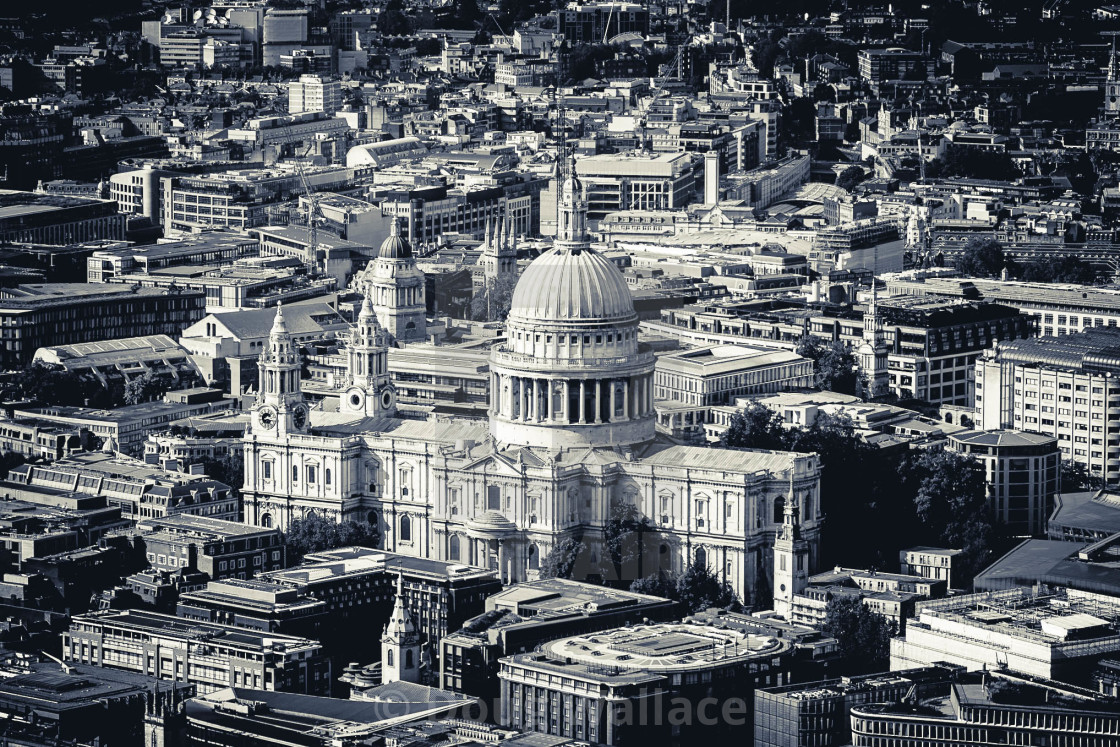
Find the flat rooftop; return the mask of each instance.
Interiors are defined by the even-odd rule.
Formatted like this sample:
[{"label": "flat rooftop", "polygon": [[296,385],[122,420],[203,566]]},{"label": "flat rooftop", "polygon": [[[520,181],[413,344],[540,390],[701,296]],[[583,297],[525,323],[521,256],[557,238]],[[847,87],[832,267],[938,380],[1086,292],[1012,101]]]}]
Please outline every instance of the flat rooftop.
[{"label": "flat rooftop", "polygon": [[306,555],[302,565],[294,568],[262,574],[261,578],[296,583],[310,583],[320,580],[352,574],[379,572],[395,573],[399,570],[410,575],[427,577],[437,581],[452,581],[464,579],[496,579],[498,574],[494,571],[467,565],[399,554],[371,548],[354,546]]},{"label": "flat rooftop", "polygon": [[174,616],[139,610],[107,610],[75,616],[75,622],[93,622],[107,625],[141,630],[155,634],[191,640],[203,640],[231,644],[237,647],[269,650],[318,649],[318,641],[280,634],[188,620]]},{"label": "flat rooftop", "polygon": [[791,644],[774,637],[756,635],[732,629],[685,623],[667,623],[619,628],[594,634],[566,638],[544,644],[540,649],[553,658],[596,666],[616,666],[623,669],[657,673],[718,668],[747,661],[751,659],[777,655],[791,648]]}]

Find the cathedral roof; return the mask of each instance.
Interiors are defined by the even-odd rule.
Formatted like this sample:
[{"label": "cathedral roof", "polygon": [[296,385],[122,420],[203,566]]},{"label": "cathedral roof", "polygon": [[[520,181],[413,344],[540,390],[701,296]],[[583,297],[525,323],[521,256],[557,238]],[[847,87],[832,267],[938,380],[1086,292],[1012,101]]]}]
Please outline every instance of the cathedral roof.
[{"label": "cathedral roof", "polygon": [[559,246],[548,251],[532,262],[522,275],[512,297],[510,319],[529,323],[583,321],[591,322],[608,321],[633,321],[635,313],[632,296],[622,273],[615,264],[596,251],[586,246]]},{"label": "cathedral roof", "polygon": [[394,218],[391,225],[390,234],[381,245],[379,251],[379,257],[385,259],[402,259],[412,257],[412,250],[410,244],[400,234],[400,227],[398,218]]}]

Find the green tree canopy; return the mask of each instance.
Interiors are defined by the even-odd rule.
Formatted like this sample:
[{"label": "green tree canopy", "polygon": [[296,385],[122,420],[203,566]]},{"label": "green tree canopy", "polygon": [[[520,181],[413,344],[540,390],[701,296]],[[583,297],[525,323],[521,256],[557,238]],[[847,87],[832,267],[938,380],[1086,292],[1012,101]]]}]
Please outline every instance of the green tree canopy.
[{"label": "green tree canopy", "polygon": [[647,551],[647,547],[655,550],[660,544],[656,525],[631,503],[614,503],[611,507],[611,514],[603,531],[605,548],[604,567],[604,577],[611,581],[632,581],[643,576],[645,571],[644,567],[657,560],[657,556]]},{"label": "green tree canopy", "polygon": [[853,165],[848,167],[837,176],[836,185],[841,188],[850,191],[865,178],[865,173],[862,167]]},{"label": "green tree canopy", "polygon": [[833,597],[827,601],[823,632],[837,640],[840,651],[849,669],[856,671],[882,671],[889,667],[890,641],[897,631],[895,623],[887,618],[872,611],[855,595]]},{"label": "green tree canopy", "polygon": [[962,577],[969,577],[982,568],[997,532],[988,500],[983,470],[976,458],[946,450],[927,449],[907,458],[903,467],[904,485],[912,494],[922,542],[962,550],[961,563]]},{"label": "green tree canopy", "polygon": [[541,578],[551,578],[574,579],[577,569],[584,568],[588,565],[587,558],[589,550],[586,544],[576,538],[564,538],[555,544],[550,552],[541,560],[539,574]]},{"label": "green tree canopy", "polygon": [[999,242],[993,239],[971,239],[966,245],[961,255],[957,260],[955,266],[963,275],[975,277],[999,277],[1006,264],[1003,247]]},{"label": "green tree canopy", "polygon": [[692,564],[681,574],[661,571],[633,582],[630,587],[631,591],[667,598],[679,602],[684,614],[691,614],[711,608],[739,610],[742,605],[729,583],[720,580],[707,566]]},{"label": "green tree canopy", "polygon": [[128,406],[153,401],[162,397],[170,389],[168,380],[149,369],[142,374],[129,380],[124,389],[124,401]]},{"label": "green tree canopy", "polygon": [[287,548],[290,563],[297,563],[306,555],[340,547],[354,546],[377,547],[380,541],[380,536],[377,528],[369,523],[349,521],[338,523],[324,517],[316,511],[304,517],[292,521],[284,535],[284,542]]},{"label": "green tree canopy", "polygon": [[504,275],[493,279],[488,279],[472,298],[470,309],[471,318],[476,321],[504,321],[510,310],[513,294],[517,281],[517,276]]}]

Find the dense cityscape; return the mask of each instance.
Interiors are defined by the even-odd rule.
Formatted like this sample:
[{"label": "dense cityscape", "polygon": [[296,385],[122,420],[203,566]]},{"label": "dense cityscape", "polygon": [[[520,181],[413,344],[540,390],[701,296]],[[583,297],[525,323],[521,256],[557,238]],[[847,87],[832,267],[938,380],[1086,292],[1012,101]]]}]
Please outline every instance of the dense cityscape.
[{"label": "dense cityscape", "polygon": [[686,747],[691,744],[803,747],[1118,746],[1120,733],[1120,6],[1070,0],[744,3],[512,0],[53,0],[0,8],[0,742],[21,747]]}]

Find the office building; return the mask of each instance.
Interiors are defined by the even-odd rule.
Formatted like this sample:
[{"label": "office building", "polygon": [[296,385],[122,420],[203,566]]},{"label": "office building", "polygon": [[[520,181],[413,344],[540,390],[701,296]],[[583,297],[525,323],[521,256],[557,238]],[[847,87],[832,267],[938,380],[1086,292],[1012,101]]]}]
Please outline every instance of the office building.
[{"label": "office building", "polygon": [[1063,335],[1094,327],[1116,327],[1120,322],[1120,292],[1111,288],[1082,285],[991,280],[976,278],[948,278],[931,277],[918,280],[887,280],[886,284],[889,295],[923,295],[984,300],[1011,306],[1036,317],[1040,336]]},{"label": "office building", "polygon": [[975,363],[977,427],[983,429],[1013,429],[1057,437],[1061,458],[1085,465],[1092,474],[1112,485],[1120,481],[1120,400],[1120,384],[1115,379],[1120,370],[1120,359],[1113,353],[1120,340],[1120,330],[1109,327],[1094,328],[1061,336],[1001,342]]},{"label": "office building", "polygon": [[959,679],[959,667],[933,666],[925,668],[871,674],[757,689],[754,694],[754,746],[759,747],[800,747],[807,744],[816,747],[841,747],[850,744],[851,730],[850,710],[854,707],[876,703],[896,703],[907,697],[930,695],[943,689],[945,684]]},{"label": "office building", "polygon": [[689,349],[660,356],[655,364],[654,399],[670,403],[705,407],[732,403],[735,397],[751,394],[769,393],[792,389],[812,387],[814,380],[814,366],[812,361],[788,351],[727,345]]},{"label": "office building", "polygon": [[162,226],[172,235],[216,229],[243,231],[269,222],[268,210],[302,191],[305,178],[309,188],[315,191],[337,189],[350,184],[353,174],[351,169],[326,166],[322,167],[306,167],[302,177],[298,170],[292,167],[219,172],[207,175],[166,177],[161,180]]},{"label": "office building", "polygon": [[87,343],[42,347],[37,350],[33,361],[61,368],[82,378],[95,380],[105,388],[121,392],[128,381],[149,372],[169,384],[172,389],[190,388],[202,383],[201,373],[185,351],[168,335],[151,335]]},{"label": "office building", "polygon": [[237,399],[222,397],[222,392],[213,389],[198,388],[168,392],[163,400],[119,407],[110,410],[87,407],[65,406],[43,407],[14,410],[12,417],[16,422],[50,424],[84,429],[99,439],[103,449],[131,457],[141,457],[144,452],[144,443],[150,434],[161,431],[171,423],[187,417],[227,411],[237,406]]},{"label": "office building", "polygon": [[1,734],[11,745],[101,744],[169,744],[185,724],[179,711],[184,701],[194,696],[197,688],[185,682],[165,682],[156,677],[74,663],[64,664],[40,654],[6,652],[0,656],[0,711],[4,724]]},{"label": "office building", "polygon": [[2,189],[0,193],[0,242],[16,243],[68,244],[100,240],[124,240],[126,217],[118,212],[116,203],[110,200],[84,198]]},{"label": "office building", "polygon": [[293,114],[300,114],[306,112],[324,112],[331,116],[342,107],[341,82],[325,75],[300,75],[298,80],[288,82],[288,113]]},{"label": "office building", "polygon": [[901,398],[916,398],[932,404],[974,406],[976,363],[982,352],[1001,342],[1028,338],[1036,334],[1033,318],[1010,307],[989,303],[953,302],[925,299],[891,299],[871,306],[866,313],[874,317],[887,345],[888,390]]},{"label": "office building", "polygon": [[149,335],[177,335],[186,327],[202,318],[206,300],[202,293],[186,290],[175,291],[161,289],[77,283],[25,284],[0,290],[0,365],[9,370],[29,364],[38,348]]},{"label": "office building", "polygon": [[197,266],[200,272],[214,268],[231,265],[240,259],[256,256],[259,249],[258,242],[249,237],[233,233],[219,232],[209,232],[180,240],[144,246],[125,246],[97,249],[87,259],[86,278],[88,283],[105,283],[119,277],[152,274],[186,266]]},{"label": "office building", "polygon": [[649,10],[640,4],[625,2],[599,2],[579,3],[573,2],[553,13],[557,19],[557,30],[570,44],[601,44],[620,34],[635,33],[644,37],[649,32]]},{"label": "office building", "polygon": [[250,526],[237,522],[190,514],[176,514],[162,517],[141,519],[137,524],[136,541],[154,570],[178,573],[185,568],[205,573],[211,581],[234,578],[243,579],[285,568],[285,548],[279,531]]},{"label": "office building", "polygon": [[954,588],[952,570],[954,559],[961,554],[961,550],[919,546],[900,551],[900,573],[908,575],[915,575],[937,580],[944,580],[948,589]]},{"label": "office building", "polygon": [[109,506],[118,508],[124,518],[134,522],[146,519],[185,514],[235,521],[239,520],[240,509],[237,497],[230,487],[200,474],[189,474],[164,470],[136,459],[105,452],[88,452],[75,454],[66,459],[47,465],[24,464],[9,471],[8,481],[21,490],[20,496],[27,498],[32,495],[91,495],[103,497]]},{"label": "office building", "polygon": [[179,614],[194,619],[242,625],[261,630],[297,631],[323,640],[331,654],[347,662],[367,656],[372,660],[380,649],[377,639],[363,632],[382,630],[392,608],[398,576],[403,576],[404,600],[423,643],[433,660],[439,657],[441,639],[484,611],[486,599],[502,587],[493,572],[479,568],[401,555],[363,547],[350,547],[308,555],[299,567],[259,574],[252,582],[211,584],[205,591],[192,592],[181,596]]},{"label": "office building", "polygon": [[1014,587],[1009,589],[920,602],[916,609],[916,617],[908,621],[905,635],[891,639],[891,670],[927,666],[944,662],[963,666],[970,671],[986,669],[1005,669],[1018,674],[1072,682],[1086,682],[1096,662],[1120,651],[1120,634],[1115,630],[1120,614],[1120,598],[1058,587]]},{"label": "office building", "polygon": [[[553,734],[604,745],[622,745],[633,739],[713,739],[736,728],[750,727],[750,705],[755,687],[785,684],[792,661],[792,643],[781,639],[688,622],[679,623],[643,624],[557,640],[540,645],[536,652],[512,655],[500,661],[501,699],[500,725],[528,731]],[[684,724],[669,719],[669,706],[678,698],[739,699],[744,705],[741,722],[702,726],[690,720]]]},{"label": "office building", "polygon": [[1065,686],[1061,683],[1026,681],[994,673],[989,679],[949,684],[926,700],[857,705],[851,708],[851,744],[855,747],[871,747],[888,743],[897,747],[947,747],[964,744],[975,745],[1001,744],[1106,745],[1120,740],[1120,716],[1115,702],[1083,689]]},{"label": "office building", "polygon": [[74,616],[68,631],[63,634],[62,657],[64,661],[116,669],[194,685],[201,695],[228,688],[248,686],[267,691],[327,694],[331,686],[331,666],[317,641],[278,634],[186,620],[174,616],[136,610],[115,611],[108,610]]},{"label": "office building", "polygon": [[900,48],[886,48],[884,49],[862,49],[857,53],[858,73],[860,78],[872,84],[879,84],[887,81],[910,80],[916,75],[921,75],[923,80],[934,72],[934,61],[921,53]]},{"label": "office building", "polygon": [[460,629],[444,637],[441,643],[440,664],[440,687],[446,690],[469,693],[495,702],[499,694],[498,681],[499,658],[532,650],[541,643],[563,637],[637,624],[644,620],[663,621],[677,617],[677,605],[666,599],[564,579],[551,578],[517,584],[490,596],[486,601],[486,611],[470,620]]},{"label": "office building", "polygon": [[[904,632],[907,618],[912,614],[918,600],[944,597],[947,590],[946,582],[921,576],[837,567],[831,570],[809,576],[798,590],[797,585],[788,605],[789,612],[786,616],[791,622],[812,627],[822,627],[826,620],[828,603],[832,598],[849,597],[858,599],[872,611],[894,622],[897,630]],[[778,610],[777,595],[774,609]]]},{"label": "office building", "polygon": [[268,744],[274,747],[336,747],[382,741],[388,744],[413,744],[429,747],[442,743],[470,746],[492,744],[505,735],[489,734],[486,725],[462,719],[443,722],[429,720],[462,715],[474,701],[470,698],[411,683],[395,683],[390,686],[372,688],[370,700],[352,700],[256,689],[232,688],[191,699],[185,703],[186,732],[191,744],[204,744],[216,747],[242,747],[249,744]]},{"label": "office building", "polygon": [[1045,531],[1047,520],[1054,508],[1060,480],[1060,455],[1057,438],[1035,433],[1011,431],[973,431],[949,435],[948,449],[974,457],[983,467],[989,504],[997,521],[1005,525],[1007,532],[1022,535],[1039,535]]},{"label": "office building", "polygon": [[588,219],[593,222],[612,212],[627,210],[662,210],[682,208],[696,201],[698,188],[702,185],[702,158],[696,153],[668,153],[649,155],[631,153],[587,156],[576,160],[576,173],[582,183],[586,201]]}]

